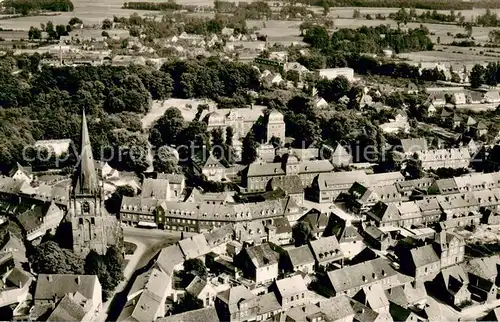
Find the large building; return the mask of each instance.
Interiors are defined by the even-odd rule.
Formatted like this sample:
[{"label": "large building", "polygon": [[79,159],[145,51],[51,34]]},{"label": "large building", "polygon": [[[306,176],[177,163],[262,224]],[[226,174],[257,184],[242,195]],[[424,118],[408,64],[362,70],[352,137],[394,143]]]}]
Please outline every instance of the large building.
[{"label": "large building", "polygon": [[204,118],[207,124],[207,131],[210,132],[216,128],[220,128],[224,129],[228,127],[232,127],[234,132],[234,140],[236,141],[245,137],[255,124],[261,117],[265,117],[267,134],[266,137],[268,142],[273,136],[280,138],[281,142],[284,142],[285,138],[285,125],[283,115],[279,112],[275,110],[271,111],[266,117],[264,106],[253,106],[248,108],[230,109],[219,109],[210,111]]},{"label": "large building", "polygon": [[82,140],[80,157],[74,179],[73,189],[69,207],[69,218],[71,218],[73,245],[73,251],[80,256],[84,257],[92,250],[102,255],[106,253],[108,246],[116,245],[121,249],[123,242],[123,235],[121,226],[116,217],[109,214],[104,207],[104,202],[95,167],[90,141],[85,113],[83,111],[82,120]]},{"label": "large building", "polygon": [[329,80],[332,80],[340,76],[344,76],[351,83],[354,79],[354,70],[351,68],[329,68],[327,69],[320,69],[319,71],[319,75],[321,78],[325,78]]}]

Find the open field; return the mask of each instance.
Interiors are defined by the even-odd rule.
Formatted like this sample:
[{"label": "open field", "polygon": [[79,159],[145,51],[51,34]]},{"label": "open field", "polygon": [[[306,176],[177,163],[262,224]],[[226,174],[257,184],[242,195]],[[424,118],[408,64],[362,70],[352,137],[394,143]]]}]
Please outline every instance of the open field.
[{"label": "open field", "polygon": [[[158,119],[164,114],[167,109],[171,107],[175,107],[179,109],[183,116],[186,121],[191,121],[197,113],[197,109],[198,105],[203,104],[209,104],[216,105],[213,103],[211,103],[205,100],[197,99],[180,99],[173,98],[163,101],[154,101],[152,106],[151,111],[142,118],[142,125],[144,129],[151,127],[157,119]],[[186,107],[187,105],[191,105],[191,108]]]}]

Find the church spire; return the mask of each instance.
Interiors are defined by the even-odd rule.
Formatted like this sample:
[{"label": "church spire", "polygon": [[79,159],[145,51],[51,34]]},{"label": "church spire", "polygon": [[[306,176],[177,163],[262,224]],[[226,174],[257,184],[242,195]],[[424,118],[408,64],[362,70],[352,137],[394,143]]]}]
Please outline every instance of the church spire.
[{"label": "church spire", "polygon": [[75,194],[95,195],[98,193],[99,189],[92,151],[88,130],[86,116],[83,110],[82,116],[81,153],[80,153],[78,165],[76,175],[76,182],[74,189]]}]

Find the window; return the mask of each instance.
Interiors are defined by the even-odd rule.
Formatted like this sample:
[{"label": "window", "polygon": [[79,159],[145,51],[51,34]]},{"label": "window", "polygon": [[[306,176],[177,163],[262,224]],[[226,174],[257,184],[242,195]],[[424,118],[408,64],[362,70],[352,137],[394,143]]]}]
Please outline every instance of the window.
[{"label": "window", "polygon": [[84,213],[88,213],[90,211],[90,207],[88,201],[87,203],[86,201],[82,203],[82,210]]},{"label": "window", "polygon": [[79,218],[79,225],[83,225],[83,218]]},{"label": "window", "polygon": [[95,219],[93,216],[91,219],[91,224],[94,225],[95,225]]},{"label": "window", "polygon": [[305,295],[306,294],[302,293],[302,299],[304,299]]}]

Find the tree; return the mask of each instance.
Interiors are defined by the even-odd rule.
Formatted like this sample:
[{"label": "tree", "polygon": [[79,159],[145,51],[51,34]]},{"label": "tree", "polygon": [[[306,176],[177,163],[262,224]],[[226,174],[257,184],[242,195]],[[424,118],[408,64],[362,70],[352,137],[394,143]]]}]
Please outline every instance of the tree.
[{"label": "tree", "polygon": [[219,128],[216,128],[211,131],[212,141],[212,149],[213,153],[216,158],[220,159],[223,157],[223,153],[227,150],[224,141],[222,129],[218,127]]},{"label": "tree", "polygon": [[107,30],[112,29],[113,25],[113,22],[111,20],[107,19],[105,19],[102,24],[102,29]]},{"label": "tree", "polygon": [[109,276],[110,277],[109,282],[109,287],[114,290],[119,283],[124,279],[123,271],[124,267],[124,259],[122,254],[117,247],[114,245],[107,249],[106,255],[104,259]]},{"label": "tree", "polygon": [[41,39],[42,35],[41,30],[38,28],[34,27],[30,27],[30,29],[28,33],[28,36],[30,40],[39,39]]},{"label": "tree", "polygon": [[354,9],[353,14],[353,19],[359,19],[361,18],[361,14],[359,9]]},{"label": "tree", "polygon": [[120,209],[123,197],[124,196],[133,197],[135,194],[135,189],[129,185],[124,185],[126,186],[119,186],[111,195],[105,202],[105,206],[107,210],[110,214],[118,214],[118,213]]},{"label": "tree", "polygon": [[153,163],[154,170],[158,172],[165,173],[182,173],[181,169],[178,165],[179,159],[178,153],[172,148],[168,146],[161,146],[158,150],[154,158]]},{"label": "tree", "polygon": [[[176,145],[178,142],[178,136],[184,128],[185,124],[184,119],[181,112],[175,107],[171,107],[166,110],[163,116],[158,119],[154,127],[161,133],[163,144],[168,145]],[[179,142],[182,143],[187,143],[185,142]]]},{"label": "tree", "polygon": [[96,275],[98,278],[101,285],[104,290],[110,289],[110,278],[105,261],[104,261],[103,257],[93,250],[91,250],[88,254],[85,259],[85,274],[90,275]]},{"label": "tree", "polygon": [[46,26],[45,29],[46,33],[47,31],[48,38],[52,40],[57,38],[57,33],[52,22],[53,21],[48,21]]},{"label": "tree", "polygon": [[473,28],[472,23],[466,23],[465,26],[465,30],[469,38],[471,37],[473,32]]},{"label": "tree", "polygon": [[72,17],[69,21],[69,25],[72,26],[76,25],[77,24],[83,24],[83,22],[80,18],[76,17]]},{"label": "tree", "polygon": [[186,273],[190,273],[196,276],[205,277],[207,274],[207,270],[204,264],[201,260],[197,258],[192,258],[194,259],[189,259],[184,262],[184,270]]},{"label": "tree", "polygon": [[252,163],[253,162],[257,159],[257,148],[258,146],[254,136],[253,131],[250,131],[247,135],[243,140],[242,145],[242,163],[247,165]]},{"label": "tree", "polygon": [[418,179],[422,177],[424,173],[423,170],[422,166],[422,162],[419,158],[418,154],[416,153],[415,153],[412,158],[408,159],[406,162],[405,172],[410,179]]},{"label": "tree", "polygon": [[292,236],[295,242],[295,247],[301,246],[307,243],[308,240],[312,237],[311,228],[309,224],[303,221],[299,221],[293,226],[292,231]]},{"label": "tree", "polygon": [[84,261],[70,250],[62,249],[55,241],[48,241],[35,247],[32,253],[29,257],[29,261],[33,270],[39,274],[84,274]]},{"label": "tree", "polygon": [[322,48],[328,47],[328,46],[330,42],[328,32],[325,27],[319,26],[313,26],[312,28],[308,29],[307,30],[305,36],[303,37],[303,41],[310,44],[312,47],[321,49]]},{"label": "tree", "polygon": [[57,25],[56,28],[56,34],[57,34],[56,38],[60,38],[62,36],[67,36],[68,34],[66,27],[63,25]]},{"label": "tree", "polygon": [[486,70],[485,69],[482,65],[476,64],[472,69],[470,75],[470,79],[471,87],[476,88],[480,87],[481,85],[485,83],[485,74]]}]

